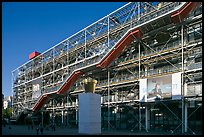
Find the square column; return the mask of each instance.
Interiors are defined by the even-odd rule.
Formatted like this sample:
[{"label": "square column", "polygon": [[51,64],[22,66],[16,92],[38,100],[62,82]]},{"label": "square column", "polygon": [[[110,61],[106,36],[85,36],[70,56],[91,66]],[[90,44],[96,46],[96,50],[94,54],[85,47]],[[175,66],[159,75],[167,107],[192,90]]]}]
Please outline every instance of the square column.
[{"label": "square column", "polygon": [[79,121],[79,128],[78,132],[82,134],[101,134],[101,95],[93,93],[82,93],[78,95],[79,103],[78,107]]}]

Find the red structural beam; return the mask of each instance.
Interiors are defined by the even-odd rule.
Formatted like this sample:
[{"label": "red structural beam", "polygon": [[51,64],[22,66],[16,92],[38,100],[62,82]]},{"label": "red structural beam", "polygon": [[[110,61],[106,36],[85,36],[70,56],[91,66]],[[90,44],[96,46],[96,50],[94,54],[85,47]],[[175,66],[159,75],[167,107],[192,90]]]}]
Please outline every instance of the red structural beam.
[{"label": "red structural beam", "polygon": [[[73,85],[83,73],[81,71],[77,71],[73,73],[68,79],[65,83],[59,90],[57,93],[58,94],[62,94],[68,91],[71,86],[73,86]],[[38,110],[43,107],[43,106],[48,100],[49,98],[47,93],[45,96],[44,94],[35,106],[34,105],[33,111]]]},{"label": "red structural beam", "polygon": [[135,38],[141,38],[142,36],[142,35],[141,31],[137,28],[133,30],[128,32],[124,38],[118,43],[114,49],[110,51],[110,52],[100,63],[95,66],[98,68],[104,68],[111,64],[112,61],[117,58],[124,49],[129,45],[130,45],[131,42],[134,41]]},{"label": "red structural beam", "polygon": [[57,93],[58,94],[62,94],[68,91],[71,86],[73,86],[73,85],[83,73],[84,72],[78,71],[77,71],[73,73],[68,79],[65,84],[61,87]]},{"label": "red structural beam", "polygon": [[199,3],[200,2],[188,2],[183,8],[175,12],[171,15],[172,22],[176,24],[182,22],[184,18],[186,18],[189,13],[194,9],[196,8]]},{"label": "red structural beam", "polygon": [[38,110],[43,107],[43,105],[47,102],[49,98],[48,95],[43,95],[40,99],[38,103],[34,106],[33,111]]}]

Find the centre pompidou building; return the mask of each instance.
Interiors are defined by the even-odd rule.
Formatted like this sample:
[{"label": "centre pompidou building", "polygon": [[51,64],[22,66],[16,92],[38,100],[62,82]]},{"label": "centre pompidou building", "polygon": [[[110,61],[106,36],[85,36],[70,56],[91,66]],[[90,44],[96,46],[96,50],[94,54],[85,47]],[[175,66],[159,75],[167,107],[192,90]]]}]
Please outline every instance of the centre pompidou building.
[{"label": "centre pompidou building", "polygon": [[13,107],[13,114],[18,122],[30,117],[33,124],[41,122],[46,126],[53,123],[59,126],[78,127],[78,94],[84,92],[83,79],[90,77],[97,80],[96,93],[102,95],[101,102],[101,123],[103,129],[109,128],[114,129],[127,129],[131,131],[149,131],[158,130],[176,132],[189,132],[194,134],[202,132],[202,29],[202,2],[130,2],[71,36],[42,53],[34,52],[29,56],[30,60],[16,69],[12,71]]}]

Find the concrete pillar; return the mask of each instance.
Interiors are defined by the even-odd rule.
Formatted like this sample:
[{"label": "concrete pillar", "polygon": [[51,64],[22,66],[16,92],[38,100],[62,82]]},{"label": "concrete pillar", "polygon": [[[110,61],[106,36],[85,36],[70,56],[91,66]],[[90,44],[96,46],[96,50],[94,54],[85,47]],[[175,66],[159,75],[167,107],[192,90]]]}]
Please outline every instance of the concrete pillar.
[{"label": "concrete pillar", "polygon": [[84,82],[85,93],[83,93],[79,94],[79,106],[78,104],[79,116],[79,133],[86,134],[101,134],[101,95],[95,93],[94,94],[97,81],[95,79],[89,78],[87,79],[85,79]]},{"label": "concrete pillar", "polygon": [[93,93],[83,93],[79,94],[79,129],[79,133],[86,134],[101,134],[101,95]]}]

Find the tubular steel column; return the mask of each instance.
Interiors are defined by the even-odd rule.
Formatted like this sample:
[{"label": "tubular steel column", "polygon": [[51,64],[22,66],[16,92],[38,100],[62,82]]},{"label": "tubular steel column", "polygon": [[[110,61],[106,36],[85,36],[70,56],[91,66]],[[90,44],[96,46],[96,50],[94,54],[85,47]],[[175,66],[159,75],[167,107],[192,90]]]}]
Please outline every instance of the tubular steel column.
[{"label": "tubular steel column", "polygon": [[69,114],[68,111],[69,113],[68,107],[69,109],[68,105],[69,101],[69,94],[67,94],[67,119],[66,123],[67,121],[67,126],[69,126]]},{"label": "tubular steel column", "polygon": [[108,37],[108,49],[109,47],[109,42],[110,38],[109,40],[110,33],[110,29],[109,31],[110,27],[110,16],[108,16],[108,35],[107,33]]},{"label": "tubular steel column", "polygon": [[[110,85],[109,81],[110,75],[109,68],[107,69],[108,71],[108,130],[110,130],[110,86],[109,83]],[[108,16],[108,49],[110,45],[109,46],[109,42],[110,38],[109,40],[110,33],[110,29],[109,31],[110,27],[110,16]]]},{"label": "tubular steel column", "polygon": [[78,122],[78,110],[77,103],[78,105],[77,100],[78,102],[77,98],[76,96],[75,108],[76,110],[76,126]]},{"label": "tubular steel column", "polygon": [[[140,109],[141,105],[141,102],[139,102],[139,131],[141,131],[141,107]],[[139,80],[140,78],[140,60],[141,62],[140,57],[140,42],[139,45]],[[139,92],[140,92],[140,91],[139,90]]]},{"label": "tubular steel column", "polygon": [[141,102],[139,102],[139,131],[141,131]]},{"label": "tubular steel column", "polygon": [[139,80],[140,78],[140,64],[141,66],[140,62],[141,64],[140,60],[141,62],[140,55],[140,42],[139,44],[139,52],[138,50],[139,54]]},{"label": "tubular steel column", "polygon": [[42,111],[42,128],[43,126],[43,109]]},{"label": "tubular steel column", "polygon": [[181,90],[182,94],[181,92],[182,96],[182,133],[187,132],[187,116],[186,112],[187,114],[187,109],[184,96],[185,95],[184,92],[184,77],[183,79],[184,75],[184,48],[183,50],[184,42],[184,38],[183,34],[184,36],[183,24],[181,27],[181,38],[182,52],[182,75],[181,79],[182,77],[181,84],[182,89],[181,87],[182,92]]},{"label": "tubular steel column", "polygon": [[[69,39],[66,44],[67,44],[67,57],[66,68],[67,72],[66,72],[68,76],[69,74],[69,66],[68,68],[69,60],[69,48],[68,50],[69,46],[69,43],[70,45]],[[65,79],[63,78],[64,81],[66,78],[65,76]],[[67,94],[67,96],[68,96],[68,95]]]},{"label": "tubular steel column", "polygon": [[53,125],[54,123],[54,98],[52,102],[53,104],[53,114],[52,116],[53,120],[52,118]]},{"label": "tubular steel column", "polygon": [[[43,67],[45,62],[44,61],[44,56],[41,57],[42,68],[41,71],[42,69],[41,75],[43,82],[44,80],[44,75],[43,77],[44,73],[44,67]],[[46,93],[45,92],[45,87],[44,89],[45,85],[44,83],[42,87],[43,89],[43,93],[42,94]]]},{"label": "tubular steel column", "polygon": [[84,30],[85,32],[85,60],[87,55],[86,54],[86,49],[87,51],[86,46],[86,29]]},{"label": "tubular steel column", "polygon": [[62,125],[64,125],[64,110],[62,110]]},{"label": "tubular steel column", "polygon": [[52,89],[53,92],[53,86],[55,82],[54,80],[55,76],[54,74],[55,66],[54,54],[55,48],[53,48],[52,52],[53,64],[52,63],[53,67],[52,65],[53,68],[51,76],[52,75],[53,76],[52,81],[53,81],[51,85]]},{"label": "tubular steel column", "polygon": [[150,121],[149,123],[150,117],[150,112],[148,104],[146,104],[145,109],[145,125],[146,131],[147,133],[150,127]]},{"label": "tubular steel column", "polygon": [[138,20],[140,20],[140,2],[138,2]]},{"label": "tubular steel column", "polygon": [[184,125],[184,131],[187,132],[188,132],[187,128],[188,130],[188,124],[187,126],[188,120],[187,122],[188,118],[188,109],[187,102],[188,101],[184,100],[184,121],[185,119],[184,123],[185,127]]},{"label": "tubular steel column", "polygon": [[108,130],[110,130],[110,87],[109,82],[110,76],[109,67],[108,70]]}]

